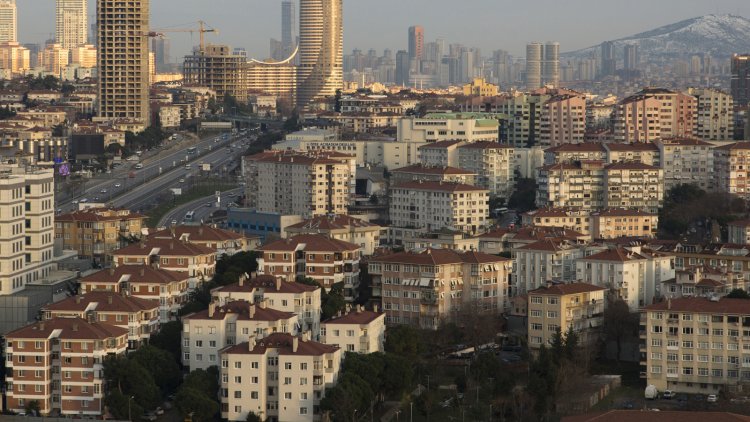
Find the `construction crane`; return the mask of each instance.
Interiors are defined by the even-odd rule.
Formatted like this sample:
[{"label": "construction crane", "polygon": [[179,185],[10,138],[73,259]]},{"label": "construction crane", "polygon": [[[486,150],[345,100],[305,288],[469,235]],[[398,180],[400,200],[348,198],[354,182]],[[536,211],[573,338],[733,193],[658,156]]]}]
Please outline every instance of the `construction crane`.
[{"label": "construction crane", "polygon": [[199,47],[201,52],[205,51],[204,50],[205,44],[205,33],[218,33],[218,30],[207,26],[204,21],[201,20],[197,22],[199,26],[199,29],[191,28],[160,29],[154,31],[148,32],[147,36],[149,37],[156,38],[165,37],[165,33],[170,32],[183,32],[194,33],[198,32],[200,37],[200,42]]}]

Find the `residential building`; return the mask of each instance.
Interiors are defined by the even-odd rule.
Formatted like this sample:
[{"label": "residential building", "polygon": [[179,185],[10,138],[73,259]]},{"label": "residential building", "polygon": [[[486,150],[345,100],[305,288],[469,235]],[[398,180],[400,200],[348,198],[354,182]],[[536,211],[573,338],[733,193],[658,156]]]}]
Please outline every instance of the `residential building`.
[{"label": "residential building", "polygon": [[280,311],[293,313],[297,315],[301,331],[312,333],[313,338],[318,338],[320,331],[321,299],[322,288],[315,286],[294,282],[283,281],[278,278],[267,275],[258,275],[249,279],[241,275],[238,283],[217,288],[212,290],[212,300],[221,306],[232,301],[241,300],[253,303],[267,302],[267,306]]},{"label": "residential building", "polygon": [[652,213],[636,209],[609,209],[592,213],[590,217],[591,225],[591,235],[593,239],[639,238],[655,238],[658,230],[658,213]]},{"label": "residential building", "polygon": [[734,391],[740,384],[750,379],[750,371],[746,371],[744,351],[750,348],[747,340],[750,336],[750,303],[742,299],[689,297],[665,300],[645,307],[641,310],[640,334],[641,366],[641,377],[646,379],[647,384],[654,385],[660,392],[667,389],[680,393],[717,394],[721,391]]},{"label": "residential building", "polygon": [[744,199],[750,199],[750,142],[739,142],[714,148],[714,175],[718,191],[729,193]]},{"label": "residential building", "polygon": [[7,409],[21,413],[31,401],[38,401],[40,413],[44,415],[57,414],[68,416],[98,416],[104,414],[104,395],[108,388],[103,369],[104,360],[110,356],[124,355],[128,345],[128,329],[100,322],[90,322],[84,318],[57,318],[38,322],[5,334]]},{"label": "residential building", "polygon": [[694,132],[697,118],[696,114],[698,100],[691,95],[660,88],[647,88],[631,96],[626,98],[619,102],[613,112],[614,130],[614,137],[616,142],[643,142],[663,138],[692,136]]},{"label": "residential building", "polygon": [[424,28],[418,25],[409,27],[408,32],[408,46],[409,58],[412,60],[422,60],[424,53]]},{"label": "residential building", "polygon": [[663,170],[654,166],[638,163],[615,163],[605,166],[604,189],[606,197],[606,208],[629,208],[640,209],[653,214],[657,214],[663,203],[664,191]]},{"label": "residential building", "polygon": [[[396,184],[415,181],[436,181],[453,182],[465,184],[474,185],[476,181],[476,174],[464,168],[451,167],[447,166],[436,166],[420,164],[415,164],[405,167],[397,168],[390,171],[391,175],[390,179],[391,183]],[[432,146],[436,144],[428,144]]]},{"label": "residential building", "polygon": [[734,54],[731,59],[731,95],[736,105],[744,107],[750,104],[750,54]]},{"label": "residential building", "polygon": [[245,102],[248,98],[245,76],[245,68],[247,59],[244,55],[235,54],[230,46],[209,44],[184,57],[183,78],[183,83],[205,87],[215,91],[218,97],[222,98],[226,95],[231,95],[239,101]]},{"label": "residential building", "polygon": [[419,147],[418,151],[420,163],[424,166],[435,167],[458,167],[459,163],[458,154],[458,148],[467,142],[456,140],[447,140],[428,143]]},{"label": "residential building", "polygon": [[212,248],[173,239],[145,239],[138,243],[135,243],[112,252],[112,261],[115,267],[126,265],[145,265],[158,264],[160,268],[168,270],[187,273],[190,278],[188,288],[192,289],[213,277],[216,264],[216,251]]},{"label": "residential building", "polygon": [[447,249],[428,249],[423,252],[403,252],[375,257],[369,261],[369,272],[372,277],[373,297],[380,297],[383,309],[386,313],[386,323],[410,325],[426,329],[437,329],[444,320],[455,319],[458,312],[499,313],[509,308],[509,281],[511,270],[511,261],[507,258],[475,252],[459,252]]},{"label": "residential building", "polygon": [[150,126],[149,93],[149,56],[148,39],[145,35],[149,32],[150,0],[134,0],[124,4],[118,0],[97,0],[97,37],[99,53],[97,57],[98,81],[98,119],[105,121],[121,119],[132,120],[142,128]]},{"label": "residential building", "polygon": [[514,280],[512,287],[514,296],[525,294],[544,285],[549,281],[568,282],[576,280],[576,264],[577,260],[591,253],[604,249],[603,247],[594,245],[586,246],[569,239],[558,237],[546,237],[530,243],[521,245],[513,248],[514,260],[513,274]]},{"label": "residential building", "polygon": [[500,197],[509,199],[515,188],[515,177],[514,148],[510,146],[496,142],[488,142],[480,141],[458,146],[458,166],[462,169],[470,171],[477,175],[474,185],[489,191],[490,197]]},{"label": "residential building", "polygon": [[477,238],[460,231],[444,229],[428,232],[421,230],[412,230],[404,229],[403,234],[399,233],[400,229],[396,228],[390,230],[390,238],[393,244],[402,246],[407,250],[440,249],[450,249],[458,251],[475,251],[479,249],[479,242]]},{"label": "residential building", "polygon": [[3,237],[0,241],[0,295],[9,295],[23,290],[26,284],[43,279],[57,268],[54,258],[54,209],[55,203],[53,170],[12,165],[0,165],[0,193],[2,200],[0,207],[0,218],[3,222]]},{"label": "residential building", "polygon": [[385,332],[386,328],[385,321],[385,313],[381,312],[364,310],[360,304],[356,307],[321,323],[320,343],[336,346],[344,352],[348,352],[366,354],[379,352],[384,353]]},{"label": "residential building", "polygon": [[533,351],[537,351],[543,345],[550,347],[559,330],[563,338],[570,329],[578,335],[579,346],[593,348],[599,338],[599,330],[603,322],[603,315],[605,307],[605,288],[586,283],[577,282],[568,284],[562,283],[550,283],[528,292],[528,346]]},{"label": "residential building", "polygon": [[185,316],[181,319],[183,327],[182,334],[182,364],[192,371],[219,365],[219,358],[220,352],[223,348],[237,344],[242,340],[254,336],[260,338],[266,337],[274,333],[290,333],[294,336],[298,331],[297,314],[276,310],[268,307],[266,300],[253,303],[241,300],[227,302],[222,305],[212,302],[207,310],[194,313]]},{"label": "residential building", "polygon": [[668,138],[654,141],[659,149],[662,163],[661,167],[664,172],[664,190],[668,191],[677,185],[689,183],[697,186],[704,190],[714,190],[714,145],[699,139],[691,138]]},{"label": "residential building", "polygon": [[641,248],[635,246],[626,248],[617,247],[579,258],[576,262],[576,279],[605,288],[627,303],[631,311],[652,303],[660,296],[661,282],[675,278],[673,261],[674,256]]},{"label": "residential building", "polygon": [[88,19],[87,0],[56,0],[56,32],[55,41],[65,49],[72,49],[87,44],[88,38]]},{"label": "residential building", "polygon": [[357,298],[359,283],[359,264],[361,253],[359,245],[336,239],[332,239],[320,234],[303,234],[268,243],[257,249],[263,254],[258,259],[258,274],[269,275],[291,282],[301,278],[310,278],[316,281],[326,290],[330,290],[334,284],[343,283],[344,296],[347,301],[353,301]]},{"label": "residential building", "polygon": [[343,23],[342,0],[300,0],[299,12],[299,61],[297,77],[297,108],[302,109],[307,108],[313,103],[335,96],[337,90],[341,89],[343,85]]},{"label": "residential building", "polygon": [[70,50],[62,47],[62,44],[53,43],[49,43],[39,52],[37,60],[38,67],[41,67],[44,71],[53,75],[56,77],[61,78],[64,70],[70,63]]},{"label": "residential building", "polygon": [[[31,60],[30,51],[16,42],[10,41],[3,42],[0,42],[0,66],[4,71],[7,78],[18,76],[24,74],[31,69]],[[3,11],[2,6],[3,3],[0,3],[0,32],[2,32],[2,15]]]},{"label": "residential building", "polygon": [[576,144],[584,142],[584,138],[586,126],[586,99],[584,95],[580,94],[566,94],[554,95],[544,103],[541,115],[542,119],[541,123],[540,142],[542,146],[554,146],[571,143]]},{"label": "residential building", "polygon": [[84,295],[91,292],[107,292],[111,294],[125,294],[135,298],[158,301],[159,305],[159,319],[162,324],[175,319],[181,306],[189,301],[188,276],[185,272],[170,271],[147,265],[123,265],[115,268],[105,269],[79,279],[79,292]]},{"label": "residential building", "polygon": [[485,189],[473,186],[447,182],[426,182],[419,181],[399,184],[390,189],[389,213],[391,226],[400,227],[408,227],[430,231],[446,228],[475,234],[484,230],[489,224],[489,212],[488,208],[489,192]]},{"label": "residential building", "polygon": [[532,91],[542,87],[542,59],[544,55],[544,47],[542,43],[534,42],[526,45],[526,91]]},{"label": "residential building", "polygon": [[734,139],[734,128],[733,115],[734,101],[731,95],[715,89],[709,88],[689,88],[686,93],[697,98],[697,107],[696,111],[697,115],[695,135],[698,139],[705,141],[722,141]]},{"label": "residential building", "polygon": [[18,42],[17,33],[17,11],[16,0],[0,0],[0,42]]},{"label": "residential building", "polygon": [[529,92],[530,93],[515,92],[510,96],[502,98],[497,106],[497,112],[506,117],[508,126],[504,128],[507,139],[500,139],[501,142],[510,144],[518,148],[523,147],[533,147],[541,144],[541,132],[542,114],[544,103],[551,98],[554,92],[549,92],[545,89]]},{"label": "residential building", "polygon": [[539,208],[548,207],[552,208],[569,207],[594,210],[603,208],[606,203],[606,194],[604,190],[604,180],[605,174],[604,163],[600,161],[583,161],[569,164],[562,163],[542,166],[537,171],[537,181],[538,185],[536,203]]},{"label": "residential building", "polygon": [[728,243],[743,245],[750,245],[750,220],[738,220],[727,223],[728,237]]},{"label": "residential building", "polygon": [[203,224],[197,225],[186,225],[182,224],[149,234],[149,238],[156,239],[174,239],[215,249],[218,257],[222,255],[233,255],[238,252],[245,252],[253,250],[260,246],[260,241],[258,237],[242,234],[237,232]]},{"label": "residential building", "polygon": [[298,70],[294,63],[293,57],[287,56],[284,61],[276,62],[272,62],[260,61],[251,59],[246,63],[244,68],[246,89],[250,92],[260,93],[274,96],[290,105],[295,104],[297,87],[297,76]]},{"label": "residential building", "polygon": [[327,151],[309,151],[305,152],[289,151],[267,151],[244,159],[247,186],[246,205],[261,212],[273,212],[285,215],[299,215],[304,218],[332,214],[346,214],[354,188],[356,168],[353,156]]},{"label": "residential building", "polygon": [[570,164],[577,161],[597,161],[606,162],[608,156],[605,144],[599,143],[587,142],[585,143],[563,144],[544,149],[544,165],[561,164]]},{"label": "residential building", "polygon": [[622,143],[607,143],[603,144],[607,154],[607,162],[611,164],[614,163],[631,163],[633,162],[658,167],[663,161],[658,147],[655,142],[648,141],[644,142]]},{"label": "residential building", "polygon": [[663,281],[661,287],[661,291],[662,297],[670,298],[689,297],[701,297],[724,296],[736,289],[741,289],[746,290],[747,283],[743,277],[743,273],[736,273],[729,271],[725,268],[713,267],[706,265],[698,265],[685,268],[675,271],[675,278]]},{"label": "residential building", "polygon": [[468,84],[463,85],[463,94],[466,96],[493,97],[498,95],[499,90],[499,86],[488,82],[483,78],[475,78]]},{"label": "residential building", "polygon": [[41,310],[45,320],[64,317],[76,317],[108,324],[123,328],[128,329],[127,343],[129,349],[135,349],[146,343],[152,334],[158,332],[160,326],[159,313],[159,301],[143,299],[129,295],[127,291],[119,293],[103,291],[93,291],[85,294],[75,296],[44,306]]},{"label": "residential building", "polygon": [[592,229],[591,212],[587,210],[574,209],[568,208],[544,208],[530,211],[523,213],[521,222],[523,226],[544,227],[552,227],[572,230],[580,233],[590,238]]},{"label": "residential building", "polygon": [[378,225],[351,216],[335,214],[328,216],[318,216],[290,226],[288,226],[284,229],[287,236],[292,237],[303,234],[307,234],[311,235],[318,234],[326,236],[330,238],[358,245],[363,255],[372,255],[380,245],[382,228]]},{"label": "residential building", "polygon": [[264,338],[252,337],[249,341],[225,348],[221,352],[221,406],[222,418],[230,420],[245,420],[250,411],[270,421],[309,422],[321,419],[320,401],[325,397],[326,390],[334,387],[338,379],[342,355],[341,349],[284,333],[276,333]]},{"label": "residential building", "polygon": [[405,117],[399,120],[397,126],[397,142],[434,142],[456,140],[470,142],[482,141],[495,142],[499,141],[499,125],[496,115],[488,113],[429,113],[422,117]]},{"label": "residential building", "polygon": [[129,244],[130,242],[141,238],[142,231],[145,227],[146,216],[125,209],[89,208],[71,213],[56,215],[55,220],[55,238],[62,239],[64,249],[77,251],[79,258],[90,260],[95,263],[104,266],[108,265],[111,261],[110,253]]}]

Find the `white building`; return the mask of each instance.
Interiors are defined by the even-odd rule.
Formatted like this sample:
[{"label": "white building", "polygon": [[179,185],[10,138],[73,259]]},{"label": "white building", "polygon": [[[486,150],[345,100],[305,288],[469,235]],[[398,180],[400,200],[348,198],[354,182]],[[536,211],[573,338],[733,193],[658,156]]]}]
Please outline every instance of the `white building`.
[{"label": "white building", "polygon": [[276,333],[264,338],[251,337],[249,341],[225,348],[221,352],[221,384],[222,418],[232,421],[244,421],[251,411],[269,422],[309,422],[320,419],[320,402],[325,396],[326,389],[335,386],[339,373],[342,353],[339,348],[283,333]]},{"label": "white building", "polygon": [[463,145],[458,148],[459,168],[473,172],[477,174],[475,185],[488,190],[491,197],[498,197],[509,198],[515,188],[515,170],[516,166],[514,162],[515,155],[513,147],[495,142],[475,142]]},{"label": "white building", "polygon": [[584,256],[588,250],[596,250],[597,247],[588,247],[568,240],[556,238],[548,238],[516,248],[513,252],[515,256],[515,263],[513,271],[514,283],[513,282],[514,295],[521,295],[545,285],[550,281],[568,282],[576,280],[576,261]]},{"label": "white building", "polygon": [[699,139],[689,138],[669,138],[654,141],[660,150],[661,164],[664,176],[664,192],[679,184],[693,184],[705,190],[713,189],[715,185],[714,180],[714,145]]},{"label": "white building", "polygon": [[385,312],[363,310],[359,304],[355,309],[348,311],[344,314],[335,316],[321,323],[321,330],[320,341],[325,344],[337,346],[344,352],[349,352],[366,354],[378,352],[384,352],[385,330]]},{"label": "white building", "polygon": [[497,142],[499,138],[499,121],[491,115],[480,113],[430,113],[423,117],[406,117],[399,120],[397,127],[397,138],[399,142],[436,142],[450,140],[458,140],[470,142],[482,141]]}]

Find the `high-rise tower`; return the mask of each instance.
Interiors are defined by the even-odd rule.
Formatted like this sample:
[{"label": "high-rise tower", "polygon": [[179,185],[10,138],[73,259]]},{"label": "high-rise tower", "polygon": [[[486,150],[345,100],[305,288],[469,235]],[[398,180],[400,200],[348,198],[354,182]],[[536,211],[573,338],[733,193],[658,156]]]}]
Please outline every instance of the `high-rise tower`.
[{"label": "high-rise tower", "polygon": [[17,12],[15,0],[0,0],[0,42],[17,42]]},{"label": "high-rise tower", "polygon": [[282,48],[285,58],[289,56],[293,52],[296,45],[295,24],[295,19],[296,15],[295,4],[293,0],[285,0],[281,2],[282,14],[282,31],[281,38]]},{"label": "high-rise tower", "polygon": [[149,0],[97,0],[98,59],[98,95],[99,103],[98,120],[129,119],[140,121],[145,128],[150,125],[149,95],[149,52],[147,35],[149,30]]},{"label": "high-rise tower", "polygon": [[308,107],[311,102],[334,96],[337,90],[343,86],[343,21],[342,6],[343,0],[300,0],[300,26],[297,106],[301,109]]},{"label": "high-rise tower", "polygon": [[61,45],[63,49],[71,49],[85,45],[88,40],[88,29],[87,0],[56,0],[56,42]]},{"label": "high-rise tower", "polygon": [[750,104],[750,55],[745,55],[735,54],[731,59],[731,94],[734,100],[735,105],[744,107]]},{"label": "high-rise tower", "polygon": [[541,68],[543,53],[543,44],[535,42],[527,44],[526,53],[526,86],[527,90],[533,90],[538,89],[542,86],[541,79]]},{"label": "high-rise tower", "polygon": [[615,47],[614,43],[610,41],[606,41],[601,44],[601,74],[604,76],[610,76],[615,74],[616,68],[616,64]]},{"label": "high-rise tower", "polygon": [[639,61],[638,44],[629,44],[624,46],[623,53],[623,61],[625,70],[633,70],[637,69]]},{"label": "high-rise tower", "polygon": [[542,85],[550,85],[554,87],[558,87],[560,78],[560,68],[559,53],[560,45],[556,42],[547,42],[544,47],[544,58],[542,64]]},{"label": "high-rise tower", "polygon": [[410,59],[422,60],[424,52],[424,27],[416,25],[409,28],[408,33],[408,50]]}]

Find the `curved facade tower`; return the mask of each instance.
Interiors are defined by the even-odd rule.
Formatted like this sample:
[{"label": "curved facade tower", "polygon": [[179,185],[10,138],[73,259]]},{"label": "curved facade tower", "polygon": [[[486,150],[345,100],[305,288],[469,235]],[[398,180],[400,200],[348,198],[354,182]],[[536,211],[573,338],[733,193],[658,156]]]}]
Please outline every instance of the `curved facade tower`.
[{"label": "curved facade tower", "polygon": [[301,0],[299,18],[300,27],[299,38],[299,63],[297,75],[297,105],[299,109],[305,109],[313,102],[328,97],[334,96],[337,90],[343,86],[343,27],[342,0]]}]

